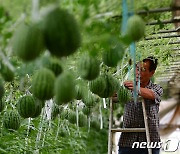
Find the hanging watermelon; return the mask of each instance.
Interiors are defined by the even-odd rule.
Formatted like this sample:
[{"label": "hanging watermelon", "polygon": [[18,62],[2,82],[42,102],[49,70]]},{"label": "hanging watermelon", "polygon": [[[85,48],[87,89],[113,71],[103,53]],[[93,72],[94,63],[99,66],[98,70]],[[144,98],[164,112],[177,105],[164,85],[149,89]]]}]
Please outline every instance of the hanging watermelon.
[{"label": "hanging watermelon", "polygon": [[108,49],[105,49],[102,54],[102,59],[105,65],[109,66],[110,67],[116,67],[118,63],[123,57],[125,51],[122,45],[120,44],[116,44],[118,45],[113,46]]},{"label": "hanging watermelon", "polygon": [[44,44],[42,31],[41,31],[38,23],[29,23],[31,24],[22,23],[17,29],[14,34],[12,42],[13,45],[12,46],[13,52],[24,61],[27,62],[33,60],[39,56],[42,52],[44,48]]},{"label": "hanging watermelon", "polygon": [[111,97],[116,91],[115,78],[109,74],[104,74],[103,76],[106,83],[106,87],[105,87],[104,91],[102,91],[99,95],[100,97],[105,98]]},{"label": "hanging watermelon", "polygon": [[130,40],[134,41],[138,41],[144,36],[145,32],[145,24],[142,18],[138,15],[134,15],[130,17],[127,22],[127,29],[126,34],[130,39]]},{"label": "hanging watermelon", "polygon": [[52,98],[54,94],[54,85],[55,77],[54,73],[50,70],[46,68],[44,68],[39,70],[35,73],[35,74],[33,78],[32,85],[32,92],[34,95],[36,97],[41,100],[48,100]]},{"label": "hanging watermelon", "polygon": [[58,57],[68,56],[72,54],[77,50],[81,43],[81,38],[79,28],[75,19],[74,16],[67,11],[58,7],[54,7],[52,10],[47,13],[43,20],[43,22],[42,26],[44,34],[46,47],[49,49],[50,53]]},{"label": "hanging watermelon", "polygon": [[3,126],[7,129],[14,130],[18,130],[18,129],[20,126],[20,118],[19,114],[15,111],[8,111],[4,113],[3,118]]},{"label": "hanging watermelon", "polygon": [[4,86],[4,84],[2,78],[0,76],[0,100],[3,96],[5,91]]},{"label": "hanging watermelon", "polygon": [[35,118],[39,116],[41,113],[43,107],[43,103],[45,103],[39,100],[35,99],[35,111],[33,115],[32,114],[31,118]]},{"label": "hanging watermelon", "polygon": [[79,123],[79,127],[83,127],[87,126],[87,118],[83,113],[79,113],[79,118],[78,123],[79,121],[78,125]]},{"label": "hanging watermelon", "polygon": [[98,60],[94,57],[87,54],[86,54],[82,56],[78,64],[78,71],[81,77],[86,80],[93,80],[99,76],[100,70],[100,64]]},{"label": "hanging watermelon", "polygon": [[73,73],[67,72],[62,72],[64,73],[60,74],[56,80],[55,85],[55,94],[56,102],[59,106],[60,105],[64,103],[68,103],[68,102],[73,100],[74,99],[76,94],[75,87],[75,80],[73,75],[71,74]]},{"label": "hanging watermelon", "polygon": [[36,105],[36,103],[34,97],[29,95],[28,95],[21,97],[18,102],[17,104],[17,108],[19,113],[21,117],[26,118],[32,117],[35,113]]},{"label": "hanging watermelon", "polygon": [[72,111],[69,112],[68,120],[70,123],[75,124],[76,122],[76,112]]},{"label": "hanging watermelon", "polygon": [[0,99],[0,112],[2,112],[3,111],[5,107],[5,103],[4,100]]},{"label": "hanging watermelon", "polygon": [[88,89],[83,85],[79,84],[80,85],[76,85],[75,90],[76,88],[76,97],[74,97],[78,100],[82,100],[87,94],[88,93]]},{"label": "hanging watermelon", "polygon": [[9,82],[13,81],[14,77],[14,72],[6,65],[2,63],[0,65],[1,65],[0,68],[0,72],[5,81]]},{"label": "hanging watermelon", "polygon": [[49,69],[52,70],[52,71],[55,75],[56,76],[60,75],[62,73],[63,69],[59,60],[60,59],[54,58],[50,58],[47,65],[45,66]]},{"label": "hanging watermelon", "polygon": [[90,81],[89,84],[89,88],[92,93],[93,91],[93,93],[98,95],[102,93],[102,91],[104,91],[106,87],[106,82],[103,76],[100,76],[94,80]]},{"label": "hanging watermelon", "polygon": [[93,95],[89,92],[88,92],[87,96],[83,99],[83,103],[88,107],[91,108],[95,106],[95,99]]},{"label": "hanging watermelon", "polygon": [[118,99],[122,107],[123,105],[124,107],[124,104],[128,102],[131,98],[131,95],[128,89],[123,86],[120,86],[120,87],[117,93]]},{"label": "hanging watermelon", "polygon": [[83,107],[82,111],[84,115],[90,116],[91,112],[92,114],[92,109],[90,107],[84,106],[86,107]]}]

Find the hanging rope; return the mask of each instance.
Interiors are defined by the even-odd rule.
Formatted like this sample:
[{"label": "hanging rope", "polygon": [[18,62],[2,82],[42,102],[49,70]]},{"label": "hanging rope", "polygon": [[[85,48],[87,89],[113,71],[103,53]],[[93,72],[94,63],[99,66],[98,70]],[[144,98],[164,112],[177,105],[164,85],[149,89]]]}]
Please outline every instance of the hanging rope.
[{"label": "hanging rope", "polygon": [[130,52],[133,62],[133,72],[134,76],[133,87],[134,87],[133,94],[134,101],[136,104],[137,100],[137,96],[136,81],[136,56],[135,43],[133,43],[135,42],[131,43],[130,48]]},{"label": "hanging rope", "polygon": [[[133,87],[134,87],[133,94],[134,101],[136,104],[137,100],[137,96],[136,81],[136,49],[135,42],[132,42],[130,45],[130,53],[133,63],[133,72],[134,76]],[[129,15],[130,16],[134,15],[134,0],[131,0],[131,2],[129,6],[130,6],[130,10]]]},{"label": "hanging rope", "polygon": [[122,19],[121,30],[121,34],[124,35],[125,35],[126,29],[127,27],[128,13],[127,3],[126,0],[123,0],[122,5]]},{"label": "hanging rope", "polygon": [[[128,13],[127,1],[125,0],[123,0],[122,6],[123,8],[122,18],[122,22],[121,26],[122,24],[121,31],[122,35],[125,35],[127,24],[128,17],[133,15],[134,13],[134,0],[131,0],[131,2],[129,6],[130,10]],[[134,75],[133,86],[135,87],[133,91],[133,96],[135,104],[137,101],[137,96],[136,81],[136,49],[135,42],[132,42],[130,45],[130,56],[132,60],[133,64],[133,71]],[[131,71],[130,65],[129,63],[128,70],[128,80],[130,76],[130,69]]]}]

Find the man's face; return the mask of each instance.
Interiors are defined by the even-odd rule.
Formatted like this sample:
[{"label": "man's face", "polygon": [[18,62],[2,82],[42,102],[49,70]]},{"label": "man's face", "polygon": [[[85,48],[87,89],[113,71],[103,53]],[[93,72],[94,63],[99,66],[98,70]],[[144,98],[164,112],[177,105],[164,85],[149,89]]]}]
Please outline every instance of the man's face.
[{"label": "man's face", "polygon": [[140,72],[140,83],[142,84],[143,83],[147,83],[153,75],[154,73],[154,71],[149,71],[150,63],[151,62],[148,61],[144,62],[139,62],[136,67],[136,78],[138,81],[138,76]]}]

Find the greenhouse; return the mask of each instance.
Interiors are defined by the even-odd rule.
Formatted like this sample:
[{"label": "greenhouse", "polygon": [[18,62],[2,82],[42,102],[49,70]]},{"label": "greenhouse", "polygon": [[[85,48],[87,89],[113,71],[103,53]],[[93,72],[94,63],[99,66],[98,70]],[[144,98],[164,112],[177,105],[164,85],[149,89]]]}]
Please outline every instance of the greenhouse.
[{"label": "greenhouse", "polygon": [[12,0],[0,0],[0,154],[108,154],[180,154],[180,29],[180,0]]}]

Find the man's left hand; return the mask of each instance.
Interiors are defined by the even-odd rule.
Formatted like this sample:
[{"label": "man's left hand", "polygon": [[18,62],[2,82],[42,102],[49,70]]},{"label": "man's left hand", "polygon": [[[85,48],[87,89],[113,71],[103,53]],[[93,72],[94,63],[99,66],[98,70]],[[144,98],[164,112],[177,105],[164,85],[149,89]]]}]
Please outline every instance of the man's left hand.
[{"label": "man's left hand", "polygon": [[130,90],[133,90],[134,85],[133,81],[125,81],[124,84],[125,87]]}]

